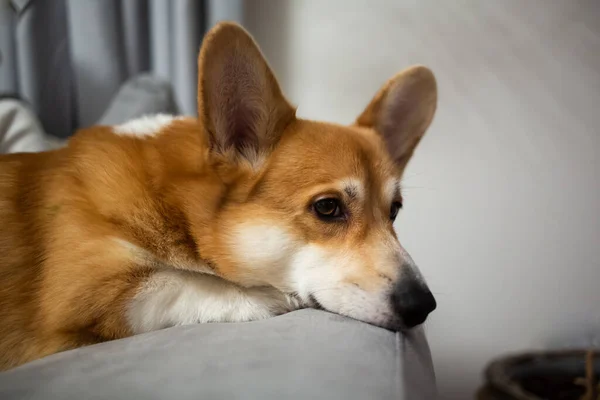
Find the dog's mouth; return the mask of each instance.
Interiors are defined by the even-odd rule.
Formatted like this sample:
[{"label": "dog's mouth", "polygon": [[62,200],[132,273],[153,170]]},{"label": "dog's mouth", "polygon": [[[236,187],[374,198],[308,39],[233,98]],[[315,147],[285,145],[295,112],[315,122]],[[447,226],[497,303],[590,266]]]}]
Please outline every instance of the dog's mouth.
[{"label": "dog's mouth", "polygon": [[319,310],[326,310],[316,298],[313,294],[310,294],[308,298],[309,302],[309,307]]},{"label": "dog's mouth", "polygon": [[[411,331],[412,329],[405,326],[401,319],[397,317],[390,317],[383,319],[365,319],[359,318],[346,314],[340,314],[348,318],[375,326],[392,332],[402,332],[406,333]],[[310,308],[329,312],[333,312],[324,307],[317,299],[315,295],[311,293],[308,296],[307,301],[304,302],[305,305]]]}]

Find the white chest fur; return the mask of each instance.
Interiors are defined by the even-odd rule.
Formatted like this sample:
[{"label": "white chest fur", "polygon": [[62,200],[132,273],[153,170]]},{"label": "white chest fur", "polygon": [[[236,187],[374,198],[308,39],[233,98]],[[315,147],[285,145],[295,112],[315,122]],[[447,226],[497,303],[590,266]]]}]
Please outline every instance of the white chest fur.
[{"label": "white chest fur", "polygon": [[241,288],[215,276],[177,270],[164,270],[154,274],[145,282],[130,304],[128,310],[128,320],[133,331],[136,334],[178,325],[212,322],[237,322],[262,319],[301,308],[297,300],[272,288]]}]

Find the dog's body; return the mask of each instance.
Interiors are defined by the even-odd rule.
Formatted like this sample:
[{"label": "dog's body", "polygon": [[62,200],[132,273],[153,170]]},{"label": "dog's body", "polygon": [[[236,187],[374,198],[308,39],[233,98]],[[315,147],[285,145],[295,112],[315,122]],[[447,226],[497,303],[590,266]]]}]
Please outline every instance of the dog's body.
[{"label": "dog's body", "polygon": [[175,325],[219,321],[246,321],[264,318],[307,306],[315,306],[392,329],[413,326],[423,321],[436,304],[409,256],[397,242],[392,223],[400,203],[399,178],[434,114],[436,98],[435,79],[423,66],[409,69],[388,81],[352,127],[298,120],[254,43],[240,27],[222,23],[208,34],[199,59],[199,119],[151,116],[116,127],[94,127],[77,132],[66,148],[44,153],[0,156],[0,369],[6,369],[55,352]]}]

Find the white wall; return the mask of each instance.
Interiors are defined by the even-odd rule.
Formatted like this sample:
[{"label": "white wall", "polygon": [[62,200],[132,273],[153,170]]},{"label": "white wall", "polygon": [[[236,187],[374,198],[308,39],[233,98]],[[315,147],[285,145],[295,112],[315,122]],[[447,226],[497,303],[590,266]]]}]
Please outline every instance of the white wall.
[{"label": "white wall", "polygon": [[405,180],[405,208],[397,224],[400,238],[427,277],[440,306],[427,324],[441,394],[446,398],[467,398],[479,384],[483,366],[492,358],[505,352],[564,343],[600,327],[600,1],[505,0],[496,2],[456,1],[257,0],[246,3],[246,25],[262,46],[290,99],[299,105],[299,116],[348,123],[355,118],[381,83],[397,71],[417,62],[432,67],[439,80],[439,109],[433,125],[409,166]]}]

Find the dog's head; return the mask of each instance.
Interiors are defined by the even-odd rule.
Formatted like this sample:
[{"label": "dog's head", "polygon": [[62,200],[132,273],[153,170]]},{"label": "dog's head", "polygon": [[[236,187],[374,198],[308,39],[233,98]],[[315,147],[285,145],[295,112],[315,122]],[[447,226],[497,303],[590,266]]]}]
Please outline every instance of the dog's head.
[{"label": "dog's head", "polygon": [[436,302],[410,256],[398,241],[393,224],[402,205],[400,178],[415,148],[432,120],[436,106],[436,84],[433,74],[425,67],[410,68],[389,79],[351,126],[344,126],[297,119],[294,108],[284,97],[272,72],[252,38],[239,26],[223,22],[208,33],[199,57],[199,117],[206,131],[214,164],[226,178],[228,187],[213,223],[210,256],[219,275],[244,286],[271,285],[286,293],[294,293],[307,304],[391,329],[399,329],[419,325],[436,306]]}]

